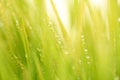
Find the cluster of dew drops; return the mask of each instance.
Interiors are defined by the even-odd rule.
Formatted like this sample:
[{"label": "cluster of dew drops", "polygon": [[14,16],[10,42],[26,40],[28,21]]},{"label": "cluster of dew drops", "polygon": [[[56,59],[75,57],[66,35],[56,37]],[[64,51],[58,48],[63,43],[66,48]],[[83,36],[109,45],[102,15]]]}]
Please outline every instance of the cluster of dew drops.
[{"label": "cluster of dew drops", "polygon": [[[86,46],[85,37],[86,36],[82,34],[81,37],[81,39],[84,51],[85,57],[87,60],[87,64],[90,65],[91,64],[90,60],[90,56],[88,52],[88,50]],[[82,62],[82,60],[79,60],[80,65]]]}]

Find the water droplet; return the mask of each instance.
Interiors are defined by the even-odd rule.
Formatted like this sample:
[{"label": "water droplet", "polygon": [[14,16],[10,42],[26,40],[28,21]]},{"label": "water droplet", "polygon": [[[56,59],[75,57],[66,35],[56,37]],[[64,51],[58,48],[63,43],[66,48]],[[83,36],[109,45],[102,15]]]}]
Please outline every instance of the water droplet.
[{"label": "water droplet", "polygon": [[88,52],[88,49],[84,49],[85,52]]},{"label": "water droplet", "polygon": [[38,50],[36,51],[41,52],[41,49],[39,48],[36,49]]},{"label": "water droplet", "polygon": [[58,40],[58,43],[61,44],[61,42],[62,41]]},{"label": "water droplet", "polygon": [[84,35],[81,35],[82,40],[84,37]]},{"label": "water droplet", "polygon": [[49,29],[54,33],[56,33],[54,27],[50,25],[47,25],[51,28]]},{"label": "water droplet", "polygon": [[26,53],[25,56],[26,60],[28,57],[28,55]]},{"label": "water droplet", "polygon": [[29,26],[29,29],[32,30],[32,28],[33,27]]},{"label": "water droplet", "polygon": [[84,35],[81,35],[82,44],[86,44],[85,43]]},{"label": "water droplet", "polygon": [[19,62],[19,64],[22,70],[24,70],[24,68],[23,64]]},{"label": "water droplet", "polygon": [[19,26],[19,22],[20,21],[16,20],[16,26]]},{"label": "water droplet", "polygon": [[52,23],[53,22],[49,21],[49,24],[52,25]]},{"label": "water droplet", "polygon": [[59,37],[60,36],[56,33],[55,37],[58,39]]},{"label": "water droplet", "polygon": [[57,40],[60,41],[62,40],[60,39],[58,35]]},{"label": "water droplet", "polygon": [[87,59],[90,59],[90,56],[86,56]]},{"label": "water droplet", "polygon": [[18,58],[15,54],[14,57],[15,59],[19,59]]},{"label": "water droplet", "polygon": [[87,62],[87,63],[89,66],[91,62]]},{"label": "water droplet", "polygon": [[63,52],[67,55],[70,53],[67,51]]},{"label": "water droplet", "polygon": [[[53,27],[49,27],[51,28],[49,29],[53,31],[54,30]],[[48,26],[49,26],[49,25],[48,24]]]},{"label": "water droplet", "polygon": [[29,29],[32,30],[32,28],[29,22],[27,21],[26,23]]}]

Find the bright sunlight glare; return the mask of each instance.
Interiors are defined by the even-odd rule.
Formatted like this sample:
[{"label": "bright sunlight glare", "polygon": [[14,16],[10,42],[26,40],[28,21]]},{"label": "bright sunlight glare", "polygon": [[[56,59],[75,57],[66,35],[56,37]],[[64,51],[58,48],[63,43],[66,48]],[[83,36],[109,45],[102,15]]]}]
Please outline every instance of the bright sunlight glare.
[{"label": "bright sunlight glare", "polygon": [[104,6],[106,0],[90,0],[90,4],[93,6],[100,8]]},{"label": "bright sunlight glare", "polygon": [[120,0],[117,0],[118,5],[120,6]]},{"label": "bright sunlight glare", "polygon": [[[56,7],[59,14],[60,18],[61,19],[63,24],[68,32],[69,30],[69,16],[67,6],[68,0],[53,0],[54,3]],[[48,14],[53,16],[51,17],[54,18],[54,14],[55,16],[53,9],[52,11],[52,7],[49,0],[47,0],[46,4],[47,2],[47,6]]]},{"label": "bright sunlight glare", "polygon": [[118,18],[118,22],[120,22],[120,18]]}]

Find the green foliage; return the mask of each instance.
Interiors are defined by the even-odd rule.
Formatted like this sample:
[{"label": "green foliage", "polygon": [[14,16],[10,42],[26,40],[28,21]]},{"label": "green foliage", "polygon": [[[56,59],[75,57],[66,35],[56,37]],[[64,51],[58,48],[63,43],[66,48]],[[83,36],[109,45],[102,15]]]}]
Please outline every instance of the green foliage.
[{"label": "green foliage", "polygon": [[73,0],[73,3],[69,6],[70,24],[70,32],[67,32],[61,20],[57,9],[55,5],[54,0],[49,0],[53,10],[56,21],[53,21],[47,12],[46,7],[45,0],[9,0],[11,1],[5,0],[0,0],[0,80],[119,80],[120,78],[120,21],[120,6],[116,0],[105,0],[107,7],[103,6],[100,8],[96,6],[92,6],[88,0]]}]

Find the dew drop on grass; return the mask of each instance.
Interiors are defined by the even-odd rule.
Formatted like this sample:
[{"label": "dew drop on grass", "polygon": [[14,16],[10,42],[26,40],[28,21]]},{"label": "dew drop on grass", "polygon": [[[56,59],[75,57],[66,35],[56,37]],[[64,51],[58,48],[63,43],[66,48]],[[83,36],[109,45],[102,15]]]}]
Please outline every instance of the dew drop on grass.
[{"label": "dew drop on grass", "polygon": [[84,35],[81,35],[82,44],[84,45],[85,44],[85,40]]},{"label": "dew drop on grass", "polygon": [[79,62],[80,65],[82,62],[82,60],[77,61]]},{"label": "dew drop on grass", "polygon": [[61,42],[62,41],[58,40],[58,44],[61,44]]},{"label": "dew drop on grass", "polygon": [[86,56],[86,59],[90,59],[90,56]]},{"label": "dew drop on grass", "polygon": [[32,27],[28,21],[26,23],[29,29],[32,30]]},{"label": "dew drop on grass", "polygon": [[88,52],[88,49],[84,49],[85,52]]},{"label": "dew drop on grass", "polygon": [[67,55],[70,53],[67,51],[63,52]]},{"label": "dew drop on grass", "polygon": [[90,65],[92,63],[88,61],[87,64]]},{"label": "dew drop on grass", "polygon": [[52,24],[52,22],[50,20],[48,24],[51,26]]},{"label": "dew drop on grass", "polygon": [[14,57],[15,59],[19,59],[18,58],[15,54]]},{"label": "dew drop on grass", "polygon": [[81,38],[84,38],[84,35],[81,35]]},{"label": "dew drop on grass", "polygon": [[54,31],[54,29],[51,21],[48,22],[48,28],[49,26],[51,30]]},{"label": "dew drop on grass", "polygon": [[29,26],[29,29],[32,30],[32,28],[33,27]]},{"label": "dew drop on grass", "polygon": [[20,66],[23,71],[24,69],[24,67],[22,63],[19,63]]},{"label": "dew drop on grass", "polygon": [[81,36],[82,41],[84,41],[84,35]]},{"label": "dew drop on grass", "polygon": [[50,27],[50,29],[53,33],[54,30],[53,27]]},{"label": "dew drop on grass", "polygon": [[19,22],[20,21],[16,20],[16,26],[19,26]]},{"label": "dew drop on grass", "polygon": [[19,21],[18,20],[14,21],[16,22],[16,25],[17,29],[20,29]]},{"label": "dew drop on grass", "polygon": [[28,55],[26,53],[25,56],[26,60],[28,57]]},{"label": "dew drop on grass", "polygon": [[58,45],[61,47],[62,46],[60,38],[59,39],[58,35],[54,36],[56,37]]},{"label": "dew drop on grass", "polygon": [[64,46],[62,45],[62,41],[59,35],[56,33],[55,37],[57,41],[57,42],[61,49],[64,49]]},{"label": "dew drop on grass", "polygon": [[55,30],[53,26],[49,25],[47,26],[49,26],[51,31],[54,33],[55,33]]},{"label": "dew drop on grass", "polygon": [[56,36],[54,37],[56,37],[58,41],[62,41],[61,40],[58,34],[56,34]]},{"label": "dew drop on grass", "polygon": [[41,52],[41,49],[39,48],[36,49],[38,50],[36,51]]}]

